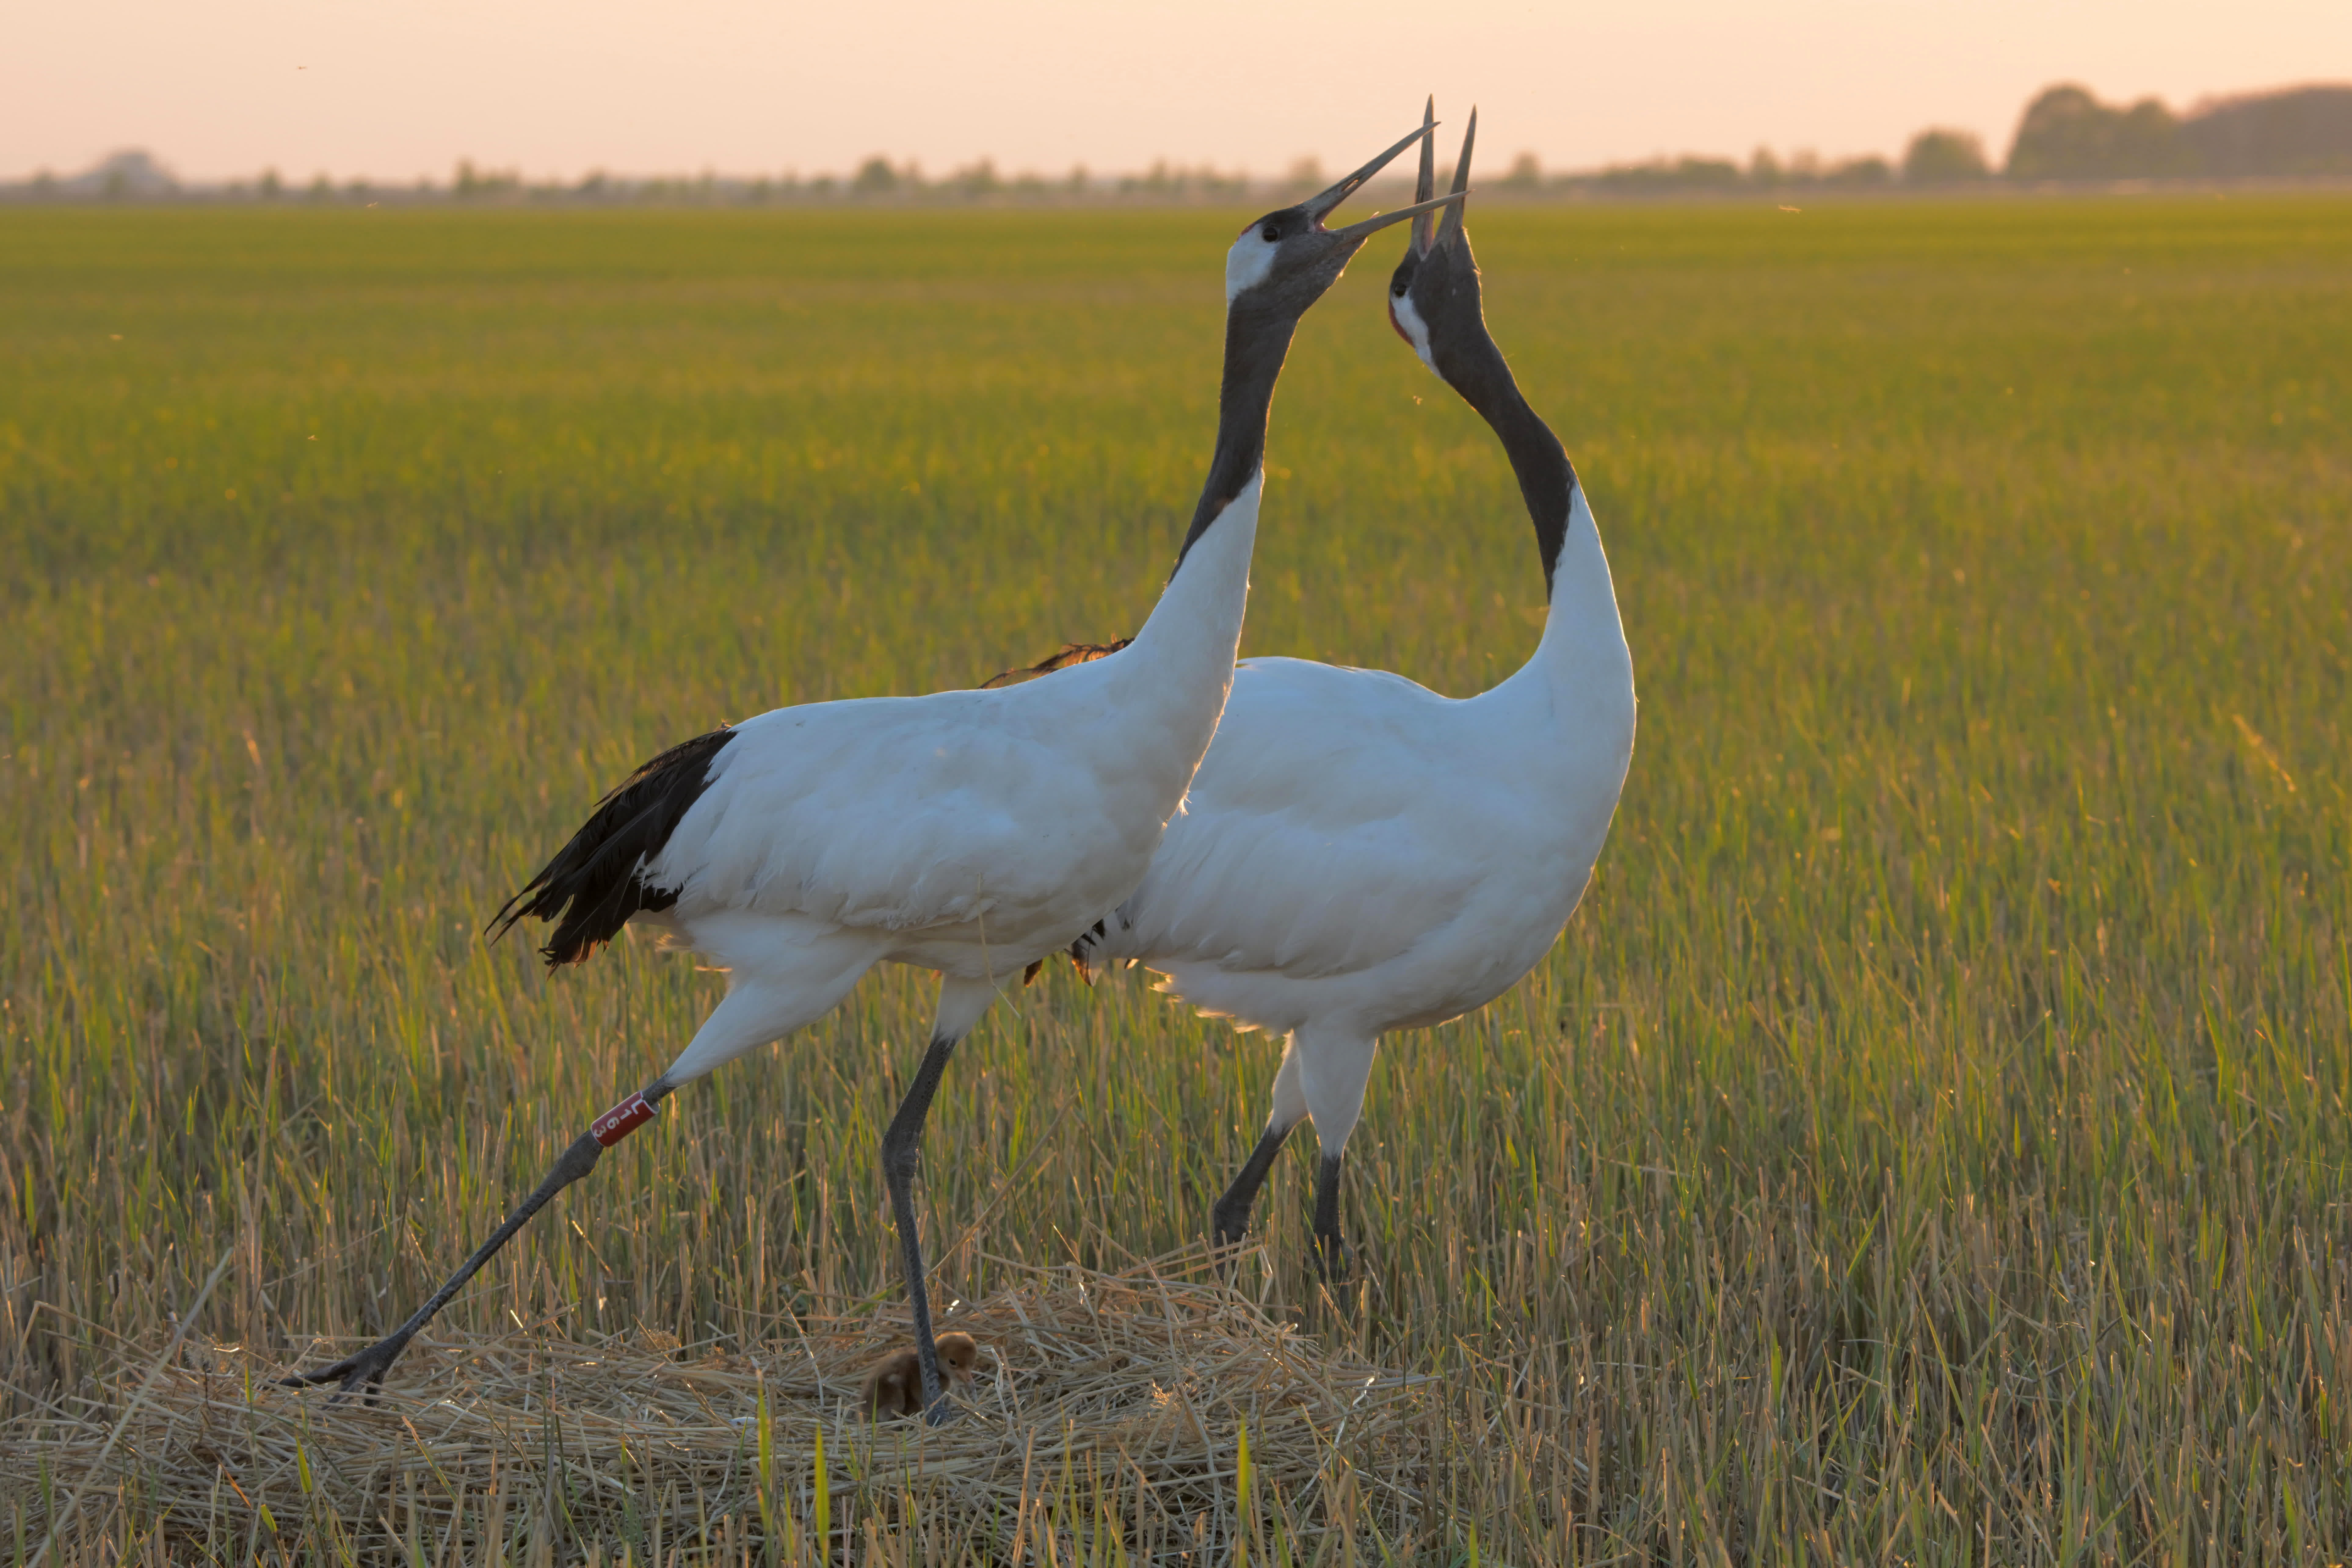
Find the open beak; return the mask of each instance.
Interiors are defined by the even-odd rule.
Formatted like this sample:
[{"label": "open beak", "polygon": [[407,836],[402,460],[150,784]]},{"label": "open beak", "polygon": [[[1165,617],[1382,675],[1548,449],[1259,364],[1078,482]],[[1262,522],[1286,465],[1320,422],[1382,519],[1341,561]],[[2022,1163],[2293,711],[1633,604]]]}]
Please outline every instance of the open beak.
[{"label": "open beak", "polygon": [[[1321,228],[1323,217],[1417,140],[1425,142],[1435,124],[1425,113],[1424,125],[1330,187],[1300,204],[1300,208]],[[1460,201],[1467,192],[1457,192],[1433,201],[1424,201],[1329,233],[1359,241],[1383,227],[1429,210]]]}]

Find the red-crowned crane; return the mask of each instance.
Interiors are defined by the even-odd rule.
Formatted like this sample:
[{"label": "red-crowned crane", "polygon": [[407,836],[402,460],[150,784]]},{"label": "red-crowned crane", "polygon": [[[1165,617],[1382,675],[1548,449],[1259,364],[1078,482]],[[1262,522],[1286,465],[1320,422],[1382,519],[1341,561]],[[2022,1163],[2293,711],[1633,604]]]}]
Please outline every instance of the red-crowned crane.
[{"label": "red-crowned crane", "polygon": [[618,787],[492,923],[499,934],[524,917],[554,922],[543,953],[551,966],[581,963],[634,918],[727,972],[727,993],[676,1060],[642,1089],[596,1119],[485,1243],[397,1330],[365,1351],[288,1382],[374,1387],[411,1339],[528,1219],[684,1085],[825,1015],[877,963],[936,969],[943,976],[929,1047],[883,1139],[882,1159],[911,1305],[924,1406],[938,1420],[945,1412],[912,1194],[924,1120],[950,1054],[1011,977],[1074,940],[1136,888],[1209,742],[1232,679],[1259,508],[1269,406],[1296,326],[1372,232],[1423,209],[1411,207],[1333,231],[1321,219],[1428,129],[1426,125],[1325,192],[1252,221],[1230,249],[1219,427],[1208,477],[1172,575],[1142,630],[1124,651],[1020,687],[788,707],[688,740],[655,757]]},{"label": "red-crowned crane", "polygon": [[[1595,521],[1563,446],[1528,404],[1484,322],[1477,271],[1458,204],[1438,223],[1421,217],[1389,289],[1391,321],[1425,363],[1491,425],[1515,470],[1535,531],[1549,604],[1534,657],[1502,684],[1470,700],[1450,700],[1397,675],[1277,658],[1243,663],[1210,751],[1138,891],[1071,949],[1083,968],[1129,959],[1165,976],[1161,985],[1204,1013],[1287,1037],[1264,1134],[1211,1216],[1220,1243],[1242,1237],[1258,1188],[1292,1128],[1310,1117],[1321,1150],[1313,1230],[1326,1273],[1345,1271],[1337,1206],[1344,1147],[1358,1120],[1381,1034],[1443,1022],[1484,1005],[1524,976],[1554,942],[1589,883],[1630,765],[1636,718],[1632,664]],[[1475,112],[1453,185],[1466,192]],[[1433,185],[1430,145],[1423,142],[1421,196]]]}]

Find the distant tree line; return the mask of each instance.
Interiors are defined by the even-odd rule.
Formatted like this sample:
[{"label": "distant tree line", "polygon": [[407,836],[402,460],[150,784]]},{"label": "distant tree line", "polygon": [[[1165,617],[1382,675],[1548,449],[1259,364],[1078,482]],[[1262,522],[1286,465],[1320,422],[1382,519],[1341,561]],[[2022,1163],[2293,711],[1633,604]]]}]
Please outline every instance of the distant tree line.
[{"label": "distant tree line", "polygon": [[[1899,162],[1872,155],[1826,162],[1808,152],[1782,157],[1759,147],[1747,162],[1688,155],[1559,174],[1546,174],[1533,153],[1521,153],[1500,179],[1482,179],[1481,189],[1524,195],[1622,196],[1954,187],[2013,183],[2185,178],[2352,177],[2352,85],[2311,86],[2207,101],[2179,116],[2152,97],[2126,106],[2102,103],[2084,87],[2049,87],[2025,108],[2004,164],[1997,171],[1975,133],[1935,127],[1915,134]],[[916,164],[873,155],[848,174],[628,178],[600,172],[573,182],[530,181],[514,170],[488,170],[463,160],[447,184],[333,183],[322,173],[299,186],[266,169],[255,180],[185,188],[148,153],[127,150],[70,178],[43,173],[18,185],[0,184],[0,200],[252,200],[379,205],[419,202],[711,205],[1055,203],[1230,204],[1318,189],[1325,175],[1307,160],[1276,181],[1160,163],[1139,174],[1099,176],[1080,166],[1060,176],[1003,174],[986,159],[931,179]]]},{"label": "distant tree line", "polygon": [[2126,107],[2102,104],[2084,87],[2069,85],[2047,89],[2026,109],[2012,146],[2005,173],[2016,180],[2352,174],[2352,86],[2319,86],[2210,101],[2178,118],[2153,97]]},{"label": "distant tree line", "polygon": [[1952,186],[2003,179],[2019,182],[2352,175],[2352,86],[2313,86],[2209,101],[2179,117],[2152,97],[2127,106],[2103,104],[2087,89],[2072,84],[2049,87],[2030,103],[2021,117],[2004,166],[1996,171],[1975,133],[1945,128],[1926,129],[1912,138],[1899,165],[1873,155],[1826,164],[1803,153],[1784,161],[1762,148],[1743,167],[1728,160],[1685,156],[1546,178],[1530,156],[1523,156],[1505,183],[1521,190],[1578,190],[1604,195],[1645,195],[1815,186],[1832,189]]}]

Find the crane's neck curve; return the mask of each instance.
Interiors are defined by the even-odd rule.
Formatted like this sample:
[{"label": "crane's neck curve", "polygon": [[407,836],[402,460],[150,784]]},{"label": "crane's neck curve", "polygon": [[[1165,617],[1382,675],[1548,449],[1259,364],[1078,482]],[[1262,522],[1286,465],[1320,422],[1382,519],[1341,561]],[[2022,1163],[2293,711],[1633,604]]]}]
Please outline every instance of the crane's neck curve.
[{"label": "crane's neck curve", "polygon": [[1522,395],[1498,347],[1482,334],[1480,342],[1458,353],[1439,353],[1435,358],[1440,374],[1489,425],[1502,445],[1517,479],[1536,536],[1545,576],[1548,601],[1552,597],[1562,552],[1571,522],[1579,479],[1559,439]]},{"label": "crane's neck curve", "polygon": [[1545,574],[1547,606],[1544,632],[1533,658],[1496,692],[1517,691],[1587,743],[1606,741],[1629,756],[1634,719],[1633,668],[1606,557],[1580,483],[1560,441],[1522,395],[1503,357],[1481,324],[1475,333],[1458,333],[1433,344],[1433,361],[1440,374],[1492,427],[1511,463],[1534,529]]},{"label": "crane's neck curve", "polygon": [[1297,315],[1268,301],[1252,300],[1247,290],[1229,307],[1219,405],[1219,427],[1209,472],[1175,567],[1180,572],[1194,547],[1262,470],[1272,397],[1298,321]]}]

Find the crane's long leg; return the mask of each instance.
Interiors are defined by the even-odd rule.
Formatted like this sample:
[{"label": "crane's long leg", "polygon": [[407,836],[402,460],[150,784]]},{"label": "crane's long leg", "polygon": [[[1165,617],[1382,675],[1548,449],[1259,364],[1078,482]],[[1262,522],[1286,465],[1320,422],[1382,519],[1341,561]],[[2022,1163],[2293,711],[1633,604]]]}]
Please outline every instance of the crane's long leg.
[{"label": "crane's long leg", "polygon": [[729,963],[729,990],[679,1056],[646,1088],[601,1116],[562,1154],[544,1179],[424,1306],[392,1335],[333,1366],[284,1380],[289,1387],[340,1380],[342,1393],[381,1384],[385,1372],[418,1331],[556,1193],[593,1171],[603,1151],[653,1118],[655,1106],[681,1087],[762,1045],[774,1041],[830,1011],[876,961],[880,952],[870,935],[798,929],[784,921],[764,920],[730,926],[720,921],[706,922],[704,936],[733,939],[724,955]]},{"label": "crane's long leg", "polygon": [[1291,1131],[1308,1112],[1301,1080],[1301,1051],[1297,1035],[1288,1038],[1274,1088],[1268,1121],[1260,1140],[1229,1187],[1212,1208],[1213,1239],[1217,1246],[1233,1246],[1244,1238],[1257,1193]]},{"label": "crane's long leg", "polygon": [[340,1394],[380,1386],[388,1369],[416,1334],[557,1192],[591,1173],[604,1151],[654,1118],[654,1107],[674,1090],[665,1078],[661,1078],[604,1113],[562,1153],[542,1181],[420,1309],[390,1335],[353,1355],[315,1372],[299,1373],[281,1381],[281,1386],[297,1387],[338,1381]]},{"label": "crane's long leg", "polygon": [[1377,1036],[1339,1027],[1308,1027],[1293,1034],[1292,1048],[1300,1064],[1300,1088],[1320,1146],[1314,1229],[1320,1274],[1328,1282],[1345,1279],[1350,1270],[1349,1254],[1339,1229],[1339,1199],[1345,1146],[1360,1114],[1370,1073],[1377,1052]]},{"label": "crane's long leg", "polygon": [[1326,1281],[1344,1280],[1350,1272],[1349,1255],[1339,1228],[1339,1200],[1344,1150],[1328,1150],[1321,1155],[1318,1174],[1314,1231],[1319,1272]]},{"label": "crane's long leg", "polygon": [[943,983],[939,1012],[929,1048],[882,1141],[882,1163],[902,1254],[902,1263],[911,1310],[926,1421],[936,1426],[947,1417],[944,1384],[939,1367],[926,1282],[926,1269],[912,1194],[927,1114],[951,1053],[996,995],[993,983],[947,978]]},{"label": "crane's long leg", "polygon": [[1269,1123],[1244,1165],[1212,1209],[1213,1243],[1221,1247],[1236,1245],[1244,1239],[1257,1193],[1296,1123]]}]

